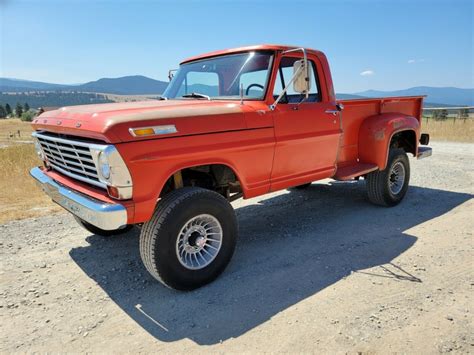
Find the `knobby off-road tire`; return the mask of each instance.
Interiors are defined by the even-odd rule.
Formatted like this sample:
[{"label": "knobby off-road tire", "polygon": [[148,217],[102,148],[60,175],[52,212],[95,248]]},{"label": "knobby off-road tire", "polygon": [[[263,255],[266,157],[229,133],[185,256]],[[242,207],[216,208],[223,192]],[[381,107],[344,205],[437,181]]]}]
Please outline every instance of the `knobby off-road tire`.
[{"label": "knobby off-road tire", "polygon": [[160,200],[150,221],[143,225],[140,236],[140,254],[145,267],[153,277],[169,288],[181,290],[191,290],[202,286],[212,281],[222,273],[232,257],[235,247],[238,230],[234,210],[228,201],[218,193],[198,187],[185,187],[169,193]]},{"label": "knobby off-road tire", "polygon": [[368,199],[373,203],[377,205],[389,207],[395,206],[402,201],[408,189],[410,176],[410,167],[408,157],[403,149],[390,149],[387,166],[383,171],[375,171],[368,174],[366,180]]},{"label": "knobby off-road tire", "polygon": [[80,225],[85,229],[91,233],[101,236],[108,237],[123,234],[129,231],[133,226],[134,225],[128,225],[120,229],[114,230],[103,230],[83,220],[76,216],[74,216],[74,217],[78,223]]}]

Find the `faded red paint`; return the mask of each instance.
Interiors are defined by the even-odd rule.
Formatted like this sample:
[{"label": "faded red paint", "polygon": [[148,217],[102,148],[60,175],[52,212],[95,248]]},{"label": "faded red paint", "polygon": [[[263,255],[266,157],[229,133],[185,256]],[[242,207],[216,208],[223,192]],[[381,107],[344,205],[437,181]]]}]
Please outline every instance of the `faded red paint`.
[{"label": "faded red paint", "polygon": [[[313,103],[302,103],[296,111],[293,105],[279,104],[273,112],[268,107],[274,100],[272,93],[276,77],[276,71],[284,50],[295,47],[286,46],[262,45],[215,52],[185,60],[184,62],[225,54],[254,50],[269,50],[275,52],[272,74],[266,96],[263,101],[245,101],[243,105],[234,100],[222,101],[187,100],[153,101],[79,106],[60,109],[44,113],[32,123],[35,130],[44,130],[97,139],[115,145],[126,163],[133,179],[133,199],[122,203],[127,207],[129,223],[141,223],[150,219],[164,184],[174,173],[184,168],[208,164],[225,164],[234,171],[242,186],[244,199],[323,178],[338,177],[337,170],[347,178],[354,177],[372,170],[374,165],[383,170],[386,164],[390,139],[397,132],[411,130],[415,132],[417,148],[420,134],[420,117],[423,97],[400,97],[377,99],[341,100],[345,107],[341,115],[331,116],[324,111],[336,109],[336,101],[328,62],[323,52],[307,49],[308,58],[315,62],[320,82],[321,102]],[[48,175],[71,188],[103,201],[111,201],[106,192],[50,171]],[[128,128],[174,124],[178,133],[150,138],[137,138],[130,135]],[[302,56],[295,52],[290,56]]]}]

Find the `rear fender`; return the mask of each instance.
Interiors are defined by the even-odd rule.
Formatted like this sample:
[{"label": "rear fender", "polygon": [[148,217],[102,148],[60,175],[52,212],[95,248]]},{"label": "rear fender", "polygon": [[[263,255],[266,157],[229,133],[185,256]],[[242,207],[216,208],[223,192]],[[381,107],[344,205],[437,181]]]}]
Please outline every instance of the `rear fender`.
[{"label": "rear fender", "polygon": [[380,170],[384,170],[387,164],[388,155],[391,141],[393,136],[399,132],[410,131],[414,132],[415,141],[413,143],[414,149],[413,154],[416,155],[417,146],[419,131],[419,122],[415,117],[397,113],[383,113],[383,114],[372,116],[365,119],[360,128],[359,133],[359,161],[363,163],[369,163],[376,164]]}]

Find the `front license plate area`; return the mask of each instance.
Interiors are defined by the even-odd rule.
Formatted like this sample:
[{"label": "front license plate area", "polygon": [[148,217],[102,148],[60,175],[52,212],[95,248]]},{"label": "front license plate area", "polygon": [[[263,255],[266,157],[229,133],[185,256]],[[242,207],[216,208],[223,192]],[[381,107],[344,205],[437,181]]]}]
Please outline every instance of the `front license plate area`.
[{"label": "front license plate area", "polygon": [[46,183],[46,184],[41,185],[43,191],[56,203],[71,213],[84,220],[90,223],[94,224],[97,219],[96,215],[85,207],[74,201],[60,194],[58,190],[54,187]]}]

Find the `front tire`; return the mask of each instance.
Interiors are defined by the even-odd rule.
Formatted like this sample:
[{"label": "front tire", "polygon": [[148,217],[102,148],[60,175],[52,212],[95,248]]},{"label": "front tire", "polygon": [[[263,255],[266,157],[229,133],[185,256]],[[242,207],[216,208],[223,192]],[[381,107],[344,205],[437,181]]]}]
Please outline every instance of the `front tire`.
[{"label": "front tire", "polygon": [[79,225],[91,233],[97,235],[107,237],[119,235],[123,234],[129,231],[133,226],[134,225],[127,225],[124,227],[120,229],[114,230],[104,230],[97,227],[87,222],[76,216],[74,216],[75,219]]},{"label": "front tire", "polygon": [[150,221],[144,224],[140,236],[140,252],[143,263],[151,275],[167,287],[180,290],[191,290],[202,286],[212,281],[222,273],[232,257],[235,247],[237,235],[237,223],[234,211],[230,204],[224,197],[213,191],[195,187],[186,187],[171,192],[160,200]]},{"label": "front tire", "polygon": [[366,179],[368,198],[374,204],[382,206],[391,207],[400,203],[406,194],[409,185],[410,173],[410,167],[408,157],[403,149],[390,149],[387,167],[382,171],[375,171],[368,174]]}]

